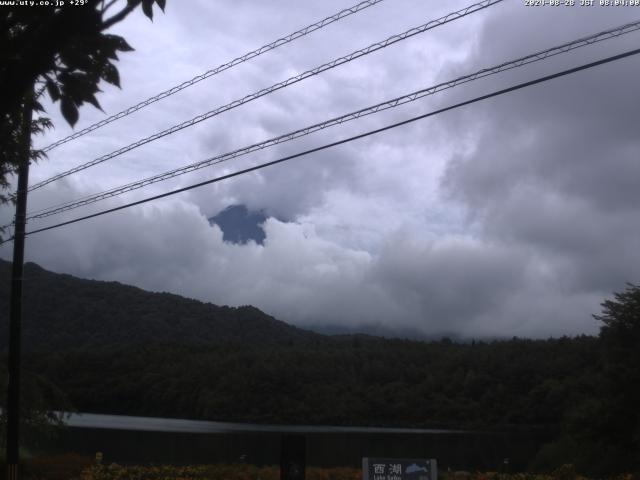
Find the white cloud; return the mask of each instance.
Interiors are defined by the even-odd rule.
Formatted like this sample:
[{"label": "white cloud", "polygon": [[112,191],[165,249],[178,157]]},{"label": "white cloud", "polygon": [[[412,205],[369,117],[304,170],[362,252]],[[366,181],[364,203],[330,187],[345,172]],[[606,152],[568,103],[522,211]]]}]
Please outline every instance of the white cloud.
[{"label": "white cloud", "polygon": [[[552,335],[594,331],[593,314],[604,296],[640,275],[640,263],[633,258],[640,234],[633,220],[640,204],[636,189],[638,100],[634,97],[637,60],[490,101],[156,203],[29,237],[27,257],[53,270],[94,278],[114,280],[224,304],[253,304],[282,319],[293,323],[375,324],[472,335]],[[174,168],[491,65],[622,23],[629,10],[599,8],[531,9],[514,0],[437,29],[271,95],[31,194],[30,209],[37,209]],[[151,23],[139,13],[117,27],[137,51],[121,56],[122,91],[107,87],[100,100],[109,114],[351,4],[346,1],[219,2],[200,0],[185,7],[175,0]],[[31,171],[34,182],[319,64],[472,2],[387,1],[269,54],[242,65],[58,149]],[[539,75],[622,50],[638,35],[464,86],[395,110],[135,192],[85,211],[95,211],[326,143]],[[221,232],[205,220],[232,203],[242,203],[291,221],[267,220],[265,245],[223,243]],[[43,145],[69,133],[54,106],[48,107],[58,129],[37,142]],[[86,107],[81,113],[82,127],[104,117],[101,112]],[[6,259],[11,253],[5,245],[0,252]],[[10,213],[5,207],[0,217],[8,220]]]}]

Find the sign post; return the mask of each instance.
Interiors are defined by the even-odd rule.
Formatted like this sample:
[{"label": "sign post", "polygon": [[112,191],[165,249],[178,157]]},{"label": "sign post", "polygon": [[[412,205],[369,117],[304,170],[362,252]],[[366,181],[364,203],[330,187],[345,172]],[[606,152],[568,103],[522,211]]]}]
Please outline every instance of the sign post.
[{"label": "sign post", "polygon": [[437,463],[435,459],[405,459],[383,458],[371,458],[365,457],[363,460],[363,480],[437,480]]},{"label": "sign post", "polygon": [[306,469],[306,437],[302,435],[286,434],[282,436],[281,445],[281,457],[280,480],[304,480]]}]

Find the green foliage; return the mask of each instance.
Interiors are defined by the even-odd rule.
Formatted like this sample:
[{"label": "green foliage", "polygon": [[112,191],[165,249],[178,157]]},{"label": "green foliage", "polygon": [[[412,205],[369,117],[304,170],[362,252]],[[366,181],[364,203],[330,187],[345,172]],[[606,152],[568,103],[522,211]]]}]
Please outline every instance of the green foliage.
[{"label": "green foliage", "polygon": [[[108,11],[119,2],[105,2],[97,0],[88,0],[84,6],[76,7],[67,5],[53,8],[32,8],[24,7],[0,9],[0,90],[4,96],[0,106],[0,191],[8,187],[8,176],[16,172],[17,166],[22,157],[23,131],[21,124],[25,105],[31,103],[34,90],[39,93],[47,92],[53,102],[60,102],[61,113],[67,122],[73,126],[78,120],[80,107],[85,103],[101,108],[96,97],[101,80],[119,87],[120,83],[118,71],[115,65],[119,53],[133,50],[121,36],[104,33],[108,28],[121,21],[141,4],[145,15],[152,19],[154,2],[163,10],[166,0],[129,0],[115,14]],[[32,128],[51,126],[47,119],[36,119]],[[42,106],[37,102],[33,105],[35,112],[43,112]],[[7,196],[0,196],[0,203],[8,201]]]},{"label": "green foliage", "polygon": [[[529,342],[519,340],[478,344],[474,347],[464,344],[445,346],[438,343],[367,339],[358,349],[344,339],[327,339],[319,343],[298,346],[241,344],[203,346],[151,345],[135,348],[80,350],[30,355],[29,364],[62,387],[81,411],[249,422],[424,427],[491,427],[513,425],[557,426],[573,403],[581,399],[576,387],[575,371],[589,375],[588,364],[595,339],[581,338],[563,342],[556,340]],[[566,385],[565,394],[552,417],[543,403],[538,403],[540,385],[550,380]],[[475,396],[470,395],[464,381],[473,376],[482,377],[483,383]],[[531,365],[539,364],[539,369],[532,373]]]},{"label": "green foliage", "polygon": [[45,455],[35,455],[27,459],[24,466],[24,477],[33,480],[61,480],[78,479],[81,475],[83,471],[90,469],[95,462],[95,457],[78,455],[78,454],[69,453],[67,454]]},{"label": "green foliage", "polygon": [[[28,365],[65,391],[74,405],[81,411],[275,423],[430,426],[559,425],[568,410],[589,393],[592,379],[597,377],[593,358],[597,351],[597,339],[586,337],[534,341],[514,339],[507,341],[458,344],[448,341],[427,343],[360,336],[328,337],[294,328],[251,307],[233,308],[216,306],[164,293],[151,293],[117,283],[89,281],[48,272],[32,264],[26,264],[24,344]],[[8,287],[9,264],[0,262],[0,304]],[[0,338],[7,333],[0,321]]]},{"label": "green foliage", "polygon": [[[121,466],[116,464],[106,465],[96,464],[84,470],[80,476],[81,480],[149,479],[166,479],[170,478],[212,480],[275,480],[280,478],[279,467],[273,466],[258,467],[251,465],[210,465],[176,466],[163,465],[157,466]],[[543,475],[537,474],[517,473],[511,474],[492,472],[439,472],[439,477],[443,480],[588,480],[577,473],[573,465],[564,464],[549,474]],[[307,467],[305,478],[312,480],[360,480],[363,472],[359,469],[341,467],[337,468],[325,468]],[[606,477],[615,480],[634,480],[633,475],[622,475],[617,477]]]},{"label": "green foliage", "polygon": [[[72,406],[62,391],[41,375],[27,369],[23,369],[21,379],[21,399],[20,408],[21,430],[26,439],[56,436],[57,428],[63,425],[63,412],[72,410]],[[5,448],[6,422],[6,395],[4,390],[0,396],[0,449]],[[0,385],[7,386],[6,365],[0,362]]]},{"label": "green foliage", "polygon": [[[580,472],[601,475],[635,470],[637,463],[638,405],[637,314],[637,286],[603,304],[603,326],[600,338],[584,336],[543,340],[516,339],[484,342],[457,343],[447,340],[431,343],[357,335],[325,336],[291,327],[252,307],[220,307],[164,293],[152,293],[113,282],[96,282],[48,272],[34,264],[25,265],[25,367],[62,389],[77,410],[88,412],[262,423],[474,428],[537,427],[558,435],[532,461],[533,469],[548,472],[571,461]],[[0,311],[5,313],[10,263],[0,261]],[[0,319],[0,343],[6,334],[6,323]]]},{"label": "green foliage", "polygon": [[602,368],[601,408],[592,417],[601,428],[591,432],[591,438],[597,445],[605,445],[607,450],[612,452],[612,462],[617,465],[640,473],[640,286],[629,284],[624,292],[616,293],[613,300],[607,300],[602,303],[603,313],[594,317],[603,323],[600,332],[603,363]]},{"label": "green foliage", "polygon": [[[625,336],[631,333],[637,341],[640,330],[640,285],[629,284],[624,292],[614,294],[614,300],[606,300],[602,303],[603,311],[602,315],[594,315],[595,318],[604,324],[601,328],[601,336],[605,337],[613,335],[617,336],[619,340],[623,340],[621,336]],[[626,343],[633,343],[633,340],[625,342]]]},{"label": "green foliage", "polygon": [[[107,465],[96,464],[84,470],[80,476],[80,480],[104,480],[137,479],[159,480],[170,479],[227,480],[277,480],[281,478],[279,467],[273,466],[258,467],[251,465],[210,465],[176,466],[167,465],[153,466],[123,466],[115,464]],[[363,477],[360,469],[346,468],[330,468],[326,469],[307,467],[305,477],[309,480],[359,480]]]},{"label": "green foliage", "polygon": [[100,79],[120,87],[118,71],[114,63],[118,58],[118,52],[133,51],[132,47],[120,36],[104,33],[107,29],[122,20],[140,5],[145,15],[152,20],[154,3],[164,10],[165,0],[130,0],[116,13],[110,14],[109,10],[115,3],[89,0],[88,5],[78,8],[64,6],[53,8],[27,8],[3,9],[0,15],[1,34],[0,65],[0,85],[10,101],[0,110],[3,115],[16,108],[37,80],[43,84],[54,103],[60,100],[63,116],[72,126],[78,119],[78,107],[87,102],[100,109],[96,96]]},{"label": "green foliage", "polygon": [[[203,345],[230,343],[249,343],[253,345],[278,344],[289,342],[293,344],[312,343],[321,340],[322,336],[301,330],[276,320],[253,307],[228,308],[216,306],[166,293],[152,293],[114,282],[102,282],[82,280],[71,276],[51,273],[30,262],[25,265],[24,292],[23,348],[27,351],[63,351],[69,349],[118,348],[148,344],[149,342]],[[7,319],[10,281],[10,262],[0,261],[0,338],[7,338]],[[7,347],[4,341],[0,346],[0,351]]]},{"label": "green foliage", "polygon": [[[17,159],[21,158],[23,153],[21,150],[21,140],[26,133],[31,136],[44,133],[44,131],[53,128],[51,121],[45,117],[40,117],[31,121],[29,132],[25,132],[25,126],[29,124],[23,116],[24,113],[21,105],[21,109],[13,115],[7,115],[4,121],[0,121],[0,205],[13,200],[13,197],[8,196],[3,193],[9,186],[9,175],[17,171],[18,163]],[[39,100],[43,93],[43,89],[40,89],[32,96],[25,100],[35,112],[45,112]],[[38,161],[46,155],[40,150],[30,149],[30,161]],[[0,234],[4,233],[4,229],[0,228]]]},{"label": "green foliage", "polygon": [[538,465],[550,464],[562,457],[571,458],[579,470],[598,475],[640,471],[640,368],[640,287],[630,283],[624,292],[614,294],[614,299],[605,300],[602,304],[602,314],[593,317],[602,322],[599,339],[592,361],[596,368],[584,394],[568,411],[564,419],[562,436],[542,449],[534,463]]}]

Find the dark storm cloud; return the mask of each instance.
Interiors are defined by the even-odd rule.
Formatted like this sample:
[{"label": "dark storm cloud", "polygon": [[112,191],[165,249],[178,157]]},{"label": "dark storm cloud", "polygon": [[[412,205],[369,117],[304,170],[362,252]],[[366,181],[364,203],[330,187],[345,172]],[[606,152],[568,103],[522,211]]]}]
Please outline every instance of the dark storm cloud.
[{"label": "dark storm cloud", "polygon": [[522,288],[527,261],[508,248],[498,245],[489,245],[466,238],[451,238],[435,240],[416,239],[414,235],[397,235],[390,239],[381,253],[373,274],[397,302],[410,308],[416,316],[413,320],[415,326],[437,332],[454,331],[461,334],[478,334],[478,328],[471,323],[489,314],[495,314],[506,296]]},{"label": "dark storm cloud", "polygon": [[[492,101],[453,117],[467,125],[475,121],[482,124],[473,153],[457,156],[449,165],[443,180],[443,190],[452,198],[464,205],[487,239],[499,240],[530,249],[547,262],[558,287],[567,294],[606,295],[623,287],[625,281],[636,281],[640,274],[640,259],[632,252],[640,239],[640,225],[634,219],[640,207],[640,191],[637,180],[640,176],[640,140],[638,136],[640,97],[635,86],[640,64],[639,59],[631,58],[529,89]],[[576,38],[623,22],[629,18],[618,12],[609,12],[606,18],[594,11],[577,13],[581,21],[561,22],[553,18],[544,30],[545,16],[533,17],[530,22],[518,24],[517,38],[530,38],[544,31],[550,42]],[[506,42],[499,32],[510,28],[507,20],[513,13],[505,10],[485,24],[473,62],[477,65],[492,63],[496,52],[507,57],[516,57],[520,48],[516,43]],[[577,65],[633,48],[637,45],[637,35],[578,53],[563,65]],[[544,68],[535,68],[536,74],[542,74]]]},{"label": "dark storm cloud", "polygon": [[[593,314],[603,297],[639,276],[637,211],[640,206],[637,86],[638,60],[632,59],[472,106],[177,197],[29,238],[26,255],[44,267],[85,277],[114,280],[224,304],[253,304],[284,320],[299,324],[373,324],[434,334],[541,336],[596,332]],[[619,24],[627,20],[631,9],[527,8],[513,0],[280,91],[34,193],[29,209],[37,209],[200,160]],[[216,2],[201,0],[182,8],[169,1],[167,13],[151,24],[141,16],[122,24],[122,34],[138,49],[121,62],[123,92],[108,88],[100,101],[109,114],[355,2]],[[43,178],[381,39],[471,3],[392,0],[214,78],[56,151],[33,170],[33,182]],[[358,133],[636,46],[638,34],[462,86],[409,105],[157,185],[99,205],[85,213],[189,184]],[[206,220],[233,203],[289,220],[266,219],[264,245],[224,243],[221,230]],[[58,131],[39,141],[44,144],[70,132],[51,107]],[[80,117],[87,124],[103,118],[99,111],[85,110]]]}]

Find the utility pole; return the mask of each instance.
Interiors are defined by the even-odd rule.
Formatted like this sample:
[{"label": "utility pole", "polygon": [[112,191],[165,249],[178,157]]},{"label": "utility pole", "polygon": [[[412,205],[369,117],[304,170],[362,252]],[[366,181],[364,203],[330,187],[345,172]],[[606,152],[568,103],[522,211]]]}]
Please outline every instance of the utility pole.
[{"label": "utility pole", "polygon": [[19,458],[20,389],[21,324],[22,320],[23,274],[26,212],[31,141],[31,126],[33,111],[33,89],[24,97],[24,104],[20,121],[21,131],[21,145],[18,172],[18,182],[16,196],[16,205],[10,307],[9,342],[8,373],[6,445],[7,480],[18,480]]}]

